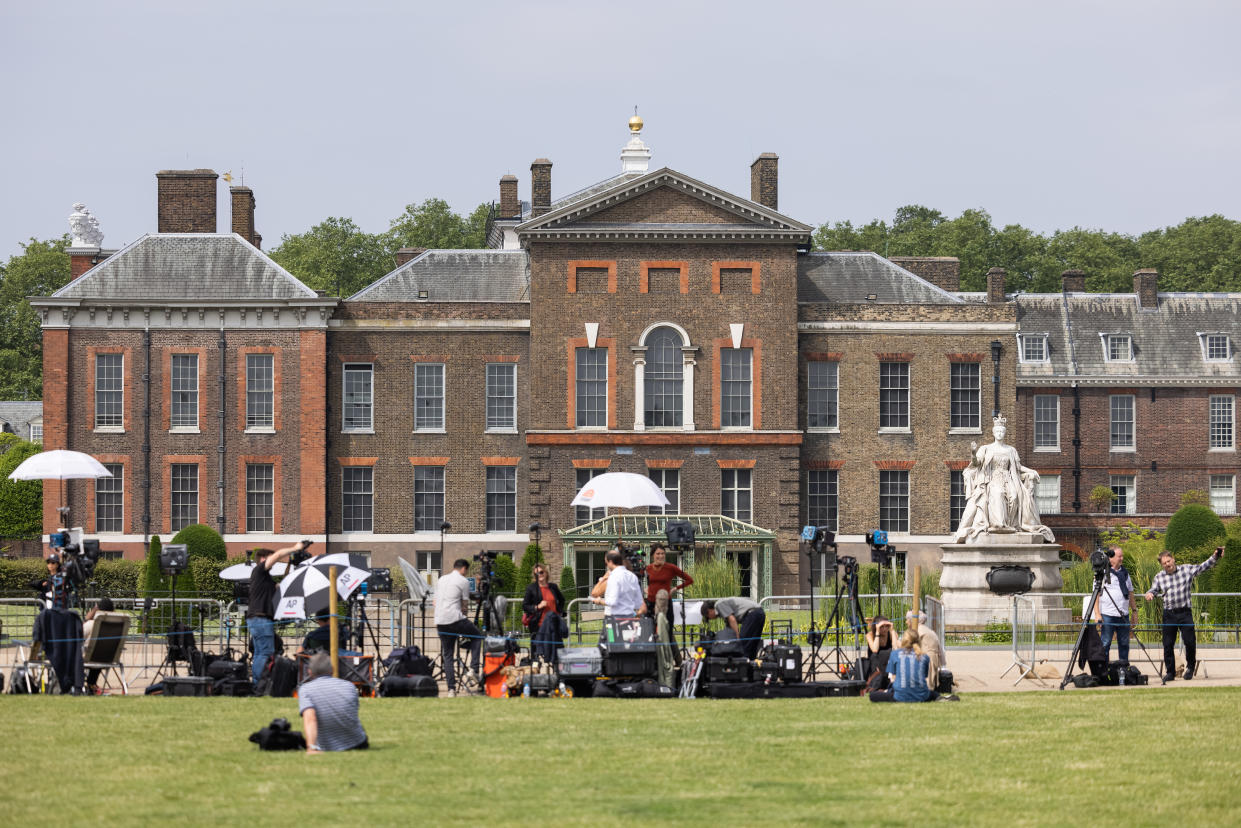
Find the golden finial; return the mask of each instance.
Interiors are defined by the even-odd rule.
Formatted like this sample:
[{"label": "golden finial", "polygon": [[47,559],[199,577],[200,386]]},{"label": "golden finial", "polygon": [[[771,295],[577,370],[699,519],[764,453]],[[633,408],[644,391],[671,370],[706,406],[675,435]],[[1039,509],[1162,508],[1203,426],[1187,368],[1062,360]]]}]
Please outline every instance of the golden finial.
[{"label": "golden finial", "polygon": [[230,170],[222,174],[221,178],[230,184],[234,180]]},{"label": "golden finial", "polygon": [[629,120],[628,125],[631,132],[636,133],[640,132],[642,130],[644,123],[641,117],[638,116],[637,111],[638,108],[635,104],[634,111],[634,115]]}]

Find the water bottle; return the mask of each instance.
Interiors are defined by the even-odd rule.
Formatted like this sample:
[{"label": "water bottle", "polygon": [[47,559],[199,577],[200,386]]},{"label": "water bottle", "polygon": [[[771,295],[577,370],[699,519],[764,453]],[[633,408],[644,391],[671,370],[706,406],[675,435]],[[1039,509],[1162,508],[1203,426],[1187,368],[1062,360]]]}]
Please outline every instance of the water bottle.
[{"label": "water bottle", "polygon": [[1126,683],[1126,678],[1127,668],[1118,669],[1118,682],[1120,686],[1124,686]]},{"label": "water bottle", "polygon": [[528,679],[523,686],[522,697],[525,698],[529,698],[531,694],[530,685]]},{"label": "water bottle", "polygon": [[567,697],[567,692],[566,687],[563,681],[560,681],[558,687],[558,695],[561,697]]}]

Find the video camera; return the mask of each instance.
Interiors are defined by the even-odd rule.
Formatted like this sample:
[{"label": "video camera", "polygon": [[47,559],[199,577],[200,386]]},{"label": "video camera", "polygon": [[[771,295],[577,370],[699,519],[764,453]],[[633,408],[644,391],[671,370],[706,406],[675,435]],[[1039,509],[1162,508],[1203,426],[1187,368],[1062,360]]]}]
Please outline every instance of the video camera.
[{"label": "video camera", "polygon": [[83,540],[80,544],[74,542],[73,537],[68,531],[49,534],[49,545],[60,553],[61,563],[61,570],[71,588],[80,587],[93,576],[100,553],[99,540],[91,539]]},{"label": "video camera", "polygon": [[888,542],[888,533],[884,530],[876,530],[865,534],[866,543],[871,547],[871,562],[884,567],[888,564],[893,551]]},{"label": "video camera", "polygon": [[297,566],[309,559],[311,556],[308,550],[313,541],[306,539],[301,540],[302,549],[294,552],[290,555],[290,562],[292,566]]},{"label": "video camera", "polygon": [[472,556],[472,560],[479,564],[479,575],[476,581],[478,588],[470,592],[470,599],[476,601],[481,600],[490,593],[495,584],[496,575],[495,564],[499,552],[492,550],[480,552]]},{"label": "video camera", "polygon": [[1090,563],[1093,570],[1094,577],[1096,581],[1102,581],[1107,574],[1110,567],[1110,559],[1106,551],[1102,547],[1098,547],[1090,554]]},{"label": "video camera", "polygon": [[618,544],[618,548],[627,567],[640,579],[644,577],[646,568],[645,551],[640,547],[633,547],[622,544]]}]

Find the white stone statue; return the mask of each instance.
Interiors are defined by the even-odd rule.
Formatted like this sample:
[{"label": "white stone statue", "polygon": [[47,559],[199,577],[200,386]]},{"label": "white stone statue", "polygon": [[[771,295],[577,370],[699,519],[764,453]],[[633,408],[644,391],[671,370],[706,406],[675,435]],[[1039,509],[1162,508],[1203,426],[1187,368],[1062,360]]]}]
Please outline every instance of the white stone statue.
[{"label": "white stone statue", "polygon": [[73,206],[74,212],[69,216],[71,247],[100,247],[103,240],[103,235],[100,229],[98,220],[83,203],[75,203]]},{"label": "white stone statue", "polygon": [[1021,465],[1016,449],[1004,442],[1007,420],[1002,415],[993,419],[993,442],[980,446],[971,442],[972,459],[962,474],[966,491],[966,505],[954,540],[958,543],[980,543],[984,534],[1009,534],[1021,532],[1040,535],[1048,542],[1055,542],[1050,529],[1042,524],[1035,500],[1034,490],[1039,478],[1037,471]]}]

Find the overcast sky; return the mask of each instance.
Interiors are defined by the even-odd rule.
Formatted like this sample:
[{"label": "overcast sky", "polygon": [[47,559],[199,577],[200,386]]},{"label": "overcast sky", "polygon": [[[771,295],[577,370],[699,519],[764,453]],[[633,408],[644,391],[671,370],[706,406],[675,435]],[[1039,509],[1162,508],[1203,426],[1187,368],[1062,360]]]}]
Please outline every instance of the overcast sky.
[{"label": "overcast sky", "polygon": [[[156,170],[204,167],[244,177],[257,199],[256,225],[268,249],[330,216],[350,216],[367,231],[378,232],[409,203],[440,196],[461,212],[498,197],[498,178],[512,172],[529,199],[529,162],[543,155],[553,160],[553,194],[565,194],[619,172],[627,119],[638,104],[654,168],[666,166],[747,197],[750,162],[764,150],[780,154],[780,209],[806,223],[890,217],[897,206],[919,202],[954,216],[967,207],[985,207],[998,224],[1019,223],[1042,232],[1079,225],[1135,233],[1214,212],[1241,219],[1241,48],[1241,4],[1230,2],[878,2],[439,2],[102,2],[2,0],[0,9],[0,172],[0,259],[18,251],[22,239],[60,236],[74,201],[84,201],[99,218],[107,247],[119,247],[156,228]],[[228,229],[228,192],[221,181],[219,227]]]}]

